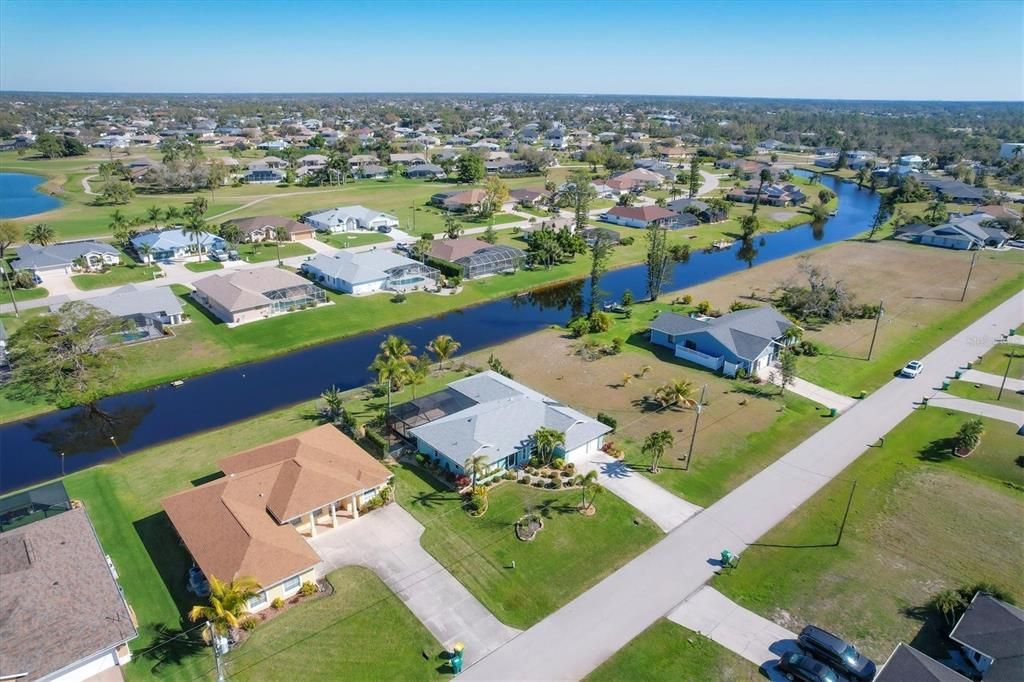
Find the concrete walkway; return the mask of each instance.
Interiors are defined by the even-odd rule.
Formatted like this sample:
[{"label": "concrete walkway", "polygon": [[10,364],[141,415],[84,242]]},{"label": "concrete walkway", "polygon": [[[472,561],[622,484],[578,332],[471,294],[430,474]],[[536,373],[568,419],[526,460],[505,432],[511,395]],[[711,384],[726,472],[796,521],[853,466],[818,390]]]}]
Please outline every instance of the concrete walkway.
[{"label": "concrete walkway", "polygon": [[[1003,384],[1003,376],[984,372],[976,370],[966,370],[962,372],[961,380],[970,383],[974,383],[986,385],[998,388]],[[1005,381],[1005,390],[1012,392],[1017,392],[1024,391],[1024,380],[1011,377],[1007,377]]]},{"label": "concrete walkway", "polygon": [[[842,395],[797,377],[795,377],[792,384],[788,386],[787,390],[813,401],[827,408],[833,408],[840,412],[844,411],[856,405],[859,401],[851,397]],[[777,368],[762,368],[758,374],[764,380],[780,386],[780,379]]]},{"label": "concrete walkway", "polygon": [[467,680],[578,680],[586,675],[658,619],[669,613],[715,574],[722,548],[739,553],[774,527],[850,465],[873,443],[901,422],[921,399],[920,386],[938,386],[952,371],[991,347],[1006,329],[1019,325],[1024,304],[1024,292],[1020,292],[922,358],[924,370],[917,380],[893,379],[749,480],[668,534],[666,538],[554,613],[475,664],[460,677]]},{"label": "concrete walkway", "polygon": [[471,664],[514,637],[519,631],[502,624],[458,581],[421,546],[419,539],[425,528],[398,504],[391,504],[332,530],[321,533],[309,542],[323,560],[319,568],[323,574],[344,566],[359,565],[372,569],[449,652],[457,640],[466,644],[465,663]]},{"label": "concrete walkway", "polygon": [[784,654],[799,650],[796,641],[796,634],[736,604],[710,586],[704,586],[668,615],[669,619],[714,641],[760,667],[769,667]]},{"label": "concrete walkway", "polygon": [[703,509],[670,492],[620,461],[604,453],[598,453],[579,463],[578,468],[583,474],[596,469],[600,484],[608,490],[651,518],[663,531],[669,532]]},{"label": "concrete walkway", "polygon": [[702,185],[697,192],[698,197],[706,195],[718,189],[719,187],[719,176],[703,170],[698,171],[702,178]]},{"label": "concrete walkway", "polygon": [[935,392],[929,399],[929,405],[927,409],[949,409],[1003,421],[1019,426],[1024,425],[1024,411],[991,403],[976,401],[957,397],[944,392]]}]

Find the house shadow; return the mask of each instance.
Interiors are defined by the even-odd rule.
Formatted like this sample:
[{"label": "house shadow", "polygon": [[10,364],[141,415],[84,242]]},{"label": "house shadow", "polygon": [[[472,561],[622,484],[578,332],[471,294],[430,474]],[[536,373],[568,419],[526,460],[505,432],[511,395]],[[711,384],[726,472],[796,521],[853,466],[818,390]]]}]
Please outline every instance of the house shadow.
[{"label": "house shadow", "polygon": [[132,523],[136,532],[143,544],[152,562],[183,618],[191,608],[198,602],[198,598],[186,589],[188,572],[192,564],[192,559],[178,538],[167,514],[161,511]]},{"label": "house shadow", "polygon": [[912,647],[938,660],[947,658],[951,646],[948,640],[948,634],[951,628],[944,620],[938,609],[930,605],[910,605],[901,609],[902,615],[913,621],[920,623],[920,628],[909,643]]},{"label": "house shadow", "polygon": [[215,325],[225,325],[224,321],[217,317],[204,306],[197,301],[194,297],[194,293],[190,292],[181,298],[185,299],[194,308],[196,312],[200,314],[210,322]]},{"label": "house shadow", "polygon": [[192,486],[197,487],[218,479],[223,478],[224,474],[218,471],[216,472],[212,472],[208,474],[192,480],[190,482]]}]

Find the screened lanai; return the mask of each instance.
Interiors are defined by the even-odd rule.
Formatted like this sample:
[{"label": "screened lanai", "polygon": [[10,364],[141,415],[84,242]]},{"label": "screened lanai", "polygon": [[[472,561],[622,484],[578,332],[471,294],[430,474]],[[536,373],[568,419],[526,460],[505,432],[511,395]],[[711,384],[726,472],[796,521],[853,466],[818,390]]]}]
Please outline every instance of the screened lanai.
[{"label": "screened lanai", "polygon": [[446,388],[439,391],[393,407],[391,415],[391,425],[396,434],[404,438],[408,438],[407,434],[409,430],[472,406],[477,403],[463,394],[450,388]]},{"label": "screened lanai", "polygon": [[505,245],[490,245],[453,261],[462,268],[465,277],[470,279],[486,275],[516,270],[522,266],[525,260],[525,253],[520,249]]}]

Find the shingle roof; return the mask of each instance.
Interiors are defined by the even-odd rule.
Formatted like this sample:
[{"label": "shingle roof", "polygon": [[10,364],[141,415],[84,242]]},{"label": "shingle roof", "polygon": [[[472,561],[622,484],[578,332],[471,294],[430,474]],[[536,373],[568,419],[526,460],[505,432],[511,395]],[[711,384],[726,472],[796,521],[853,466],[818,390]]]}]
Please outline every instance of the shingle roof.
[{"label": "shingle roof", "polygon": [[0,677],[25,674],[24,679],[37,679],[134,638],[137,634],[125,601],[107,563],[104,552],[84,508],[76,508],[0,534],[0,633]]},{"label": "shingle roof", "polygon": [[654,205],[649,205],[645,206],[615,206],[608,210],[607,214],[617,216],[625,219],[638,220],[649,222],[670,218],[676,216],[676,212]]},{"label": "shingle roof", "polygon": [[272,267],[264,267],[238,271],[222,275],[213,275],[196,281],[192,284],[200,293],[217,302],[227,310],[233,312],[266,305],[272,301],[264,294],[271,291],[309,285],[308,281],[298,275],[283,269]]},{"label": "shingle roof", "polygon": [[[951,638],[996,660],[993,670],[998,666],[1003,671],[999,677],[994,676],[991,670],[985,677],[986,681],[1021,679],[1017,674],[1024,673],[1024,610],[999,600],[987,594],[978,592],[950,634]],[[1016,675],[1010,676],[1011,669]]]},{"label": "shingle roof", "polygon": [[[147,244],[155,251],[159,251],[186,248],[195,245],[197,240],[191,235],[185,234],[183,230],[175,228],[165,230],[142,233],[131,240],[133,245],[137,248]],[[222,241],[218,236],[203,231],[199,237],[198,242],[205,247]]]},{"label": "shingle roof", "polygon": [[775,339],[783,335],[792,324],[788,319],[771,306],[765,306],[733,312],[714,319],[700,320],[665,311],[650,324],[649,328],[674,336],[706,332],[739,357],[748,360],[753,360]]},{"label": "shingle roof", "polygon": [[17,247],[18,258],[12,262],[12,268],[17,269],[29,269],[46,268],[64,265],[70,265],[78,258],[90,253],[111,254],[119,254],[118,250],[109,244],[92,241],[53,244],[48,246],[40,246],[33,244],[27,244]]},{"label": "shingle roof", "polygon": [[180,301],[168,285],[152,288],[143,288],[133,285],[126,285],[109,294],[88,299],[89,304],[103,309],[116,316],[125,316],[137,314],[155,314],[180,315],[184,312]]},{"label": "shingle roof", "polygon": [[278,216],[253,216],[255,217],[240,218],[226,221],[223,225],[233,225],[237,227],[244,233],[248,233],[268,227],[275,228],[284,228],[291,234],[298,232],[309,232],[312,228],[289,218]]},{"label": "shingle roof", "polygon": [[463,257],[468,256],[480,250],[492,246],[480,239],[469,237],[454,239],[447,239],[435,240],[431,242],[430,256],[442,260],[451,262]]},{"label": "shingle roof", "polygon": [[324,254],[318,254],[303,264],[303,269],[309,269],[353,284],[357,284],[386,279],[390,269],[419,264],[418,262],[385,249],[380,249],[358,253],[342,251],[332,257]]},{"label": "shingle roof", "polygon": [[900,643],[882,669],[875,678],[875,682],[970,682],[967,678],[926,655],[905,644]]}]

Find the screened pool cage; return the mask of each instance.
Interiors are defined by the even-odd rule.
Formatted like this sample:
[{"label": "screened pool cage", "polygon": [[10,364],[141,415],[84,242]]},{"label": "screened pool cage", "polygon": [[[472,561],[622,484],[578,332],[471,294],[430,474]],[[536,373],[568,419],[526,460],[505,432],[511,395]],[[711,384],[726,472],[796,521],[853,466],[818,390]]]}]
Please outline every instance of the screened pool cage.
[{"label": "screened pool cage", "polygon": [[399,292],[422,289],[437,286],[441,276],[440,271],[422,263],[416,263],[390,269],[387,271],[388,277],[383,288]]},{"label": "screened pool cage", "polygon": [[467,256],[457,259],[453,262],[461,267],[465,278],[470,279],[486,275],[517,270],[525,263],[525,253],[521,250],[514,247],[503,245],[494,245],[479,250]]},{"label": "screened pool cage", "polygon": [[392,407],[390,424],[395,433],[404,438],[409,439],[408,431],[414,428],[470,407],[477,403],[466,396],[450,388],[446,388],[439,391]]},{"label": "screened pool cage", "polygon": [[14,494],[0,499],[0,532],[4,532],[27,524],[40,519],[47,518],[71,509],[71,503],[62,482],[57,481],[30,490]]},{"label": "screened pool cage", "polygon": [[315,305],[326,302],[326,293],[314,284],[304,285],[271,290],[262,293],[271,301],[271,309],[272,313],[286,312],[307,306]]}]

